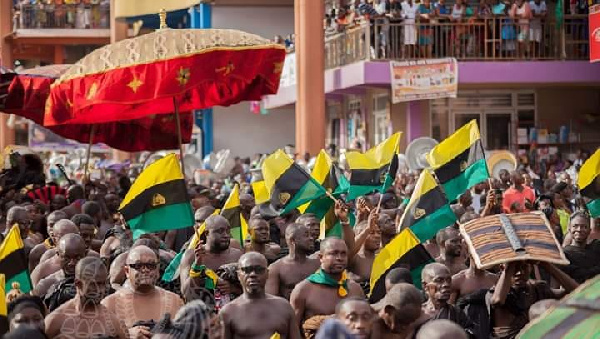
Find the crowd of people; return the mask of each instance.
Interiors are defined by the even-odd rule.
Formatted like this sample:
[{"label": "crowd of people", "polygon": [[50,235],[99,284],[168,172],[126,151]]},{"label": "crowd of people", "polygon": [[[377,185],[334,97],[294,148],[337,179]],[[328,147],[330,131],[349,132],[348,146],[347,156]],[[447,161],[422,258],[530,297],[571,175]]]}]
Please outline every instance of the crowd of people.
[{"label": "crowd of people", "polygon": [[[524,326],[554,302],[600,272],[600,220],[592,220],[585,211],[569,172],[551,165],[539,176],[524,167],[475,186],[450,205],[459,222],[441,230],[424,246],[434,261],[423,268],[420,278],[411,275],[410,267],[396,266],[385,273],[385,296],[377,302],[369,303],[370,279],[376,254],[397,236],[399,221],[415,187],[418,173],[401,169],[389,191],[358,197],[354,202],[335,202],[334,213],[342,228],[342,236],[321,239],[320,220],[314,215],[296,211],[276,216],[257,204],[250,184],[253,162],[238,159],[230,178],[205,185],[188,184],[188,192],[196,223],[188,228],[143,235],[136,239],[117,211],[131,184],[124,169],[118,180],[98,180],[81,185],[73,182],[45,197],[29,193],[39,187],[56,185],[45,180],[43,164],[35,154],[11,157],[13,167],[3,171],[0,177],[0,224],[4,235],[17,225],[23,241],[33,288],[30,293],[23,293],[17,284],[7,291],[9,331],[5,338],[372,338],[514,338]],[[494,214],[524,212],[539,210],[546,215],[571,264],[562,267],[542,262],[519,261],[484,270],[477,268],[458,230],[458,224]],[[249,237],[242,243],[232,238],[228,220],[214,212],[223,207],[223,195],[237,181],[241,185],[240,204],[242,217],[247,220]],[[183,254],[174,282],[161,279],[168,265],[181,250]],[[189,244],[201,224],[205,230],[200,241],[191,250]],[[311,167],[310,157],[301,165]]]}]

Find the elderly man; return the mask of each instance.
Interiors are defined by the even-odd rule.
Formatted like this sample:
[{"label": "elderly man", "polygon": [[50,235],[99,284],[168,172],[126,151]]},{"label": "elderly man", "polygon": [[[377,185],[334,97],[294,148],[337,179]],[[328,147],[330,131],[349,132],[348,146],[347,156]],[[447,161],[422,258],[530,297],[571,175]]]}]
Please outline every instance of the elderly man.
[{"label": "elderly man", "polygon": [[134,338],[151,338],[151,324],[158,322],[166,313],[175,314],[184,304],[178,295],[155,286],[159,276],[159,262],[156,253],[147,246],[138,246],[131,250],[127,258],[125,270],[131,288],[122,288],[101,302],[111,313],[117,314],[118,318],[123,320],[129,331],[129,335]]},{"label": "elderly man", "polygon": [[76,296],[48,315],[45,321],[46,327],[46,333],[49,338],[62,338],[85,339],[97,337],[104,337],[125,339],[129,337],[125,323],[100,303],[107,293],[107,280],[108,276],[107,269],[99,258],[89,257],[79,261],[75,270],[75,278]]},{"label": "elderly man", "polygon": [[278,260],[269,266],[269,276],[266,285],[266,292],[273,295],[281,296],[288,300],[292,291],[296,285],[316,271],[320,264],[318,259],[307,258],[308,255],[313,252],[314,242],[310,235],[309,229],[305,226],[300,224],[295,223],[289,225],[286,229],[285,236],[289,251],[288,255]]},{"label": "elderly man", "polygon": [[423,313],[431,319],[446,319],[455,322],[469,334],[475,336],[477,332],[477,327],[467,316],[464,312],[454,305],[449,304],[451,293],[451,287],[452,277],[448,268],[442,264],[436,263],[432,263],[425,266],[422,272],[422,282],[424,286],[424,290],[428,296],[428,300],[422,305]]},{"label": "elderly man", "polygon": [[302,325],[307,320],[316,316],[325,316],[334,314],[337,303],[344,298],[354,296],[365,297],[360,285],[347,277],[346,269],[348,260],[348,249],[344,241],[336,238],[327,238],[321,242],[320,247],[319,259],[321,263],[320,269],[296,286],[292,292],[290,301],[298,319]]},{"label": "elderly man", "polygon": [[225,338],[268,338],[278,334],[280,338],[300,338],[297,322],[295,318],[294,311],[285,299],[265,293],[265,286],[267,278],[267,260],[262,254],[254,252],[243,254],[238,263],[238,276],[243,288],[243,294],[224,307],[220,313],[225,326]]}]

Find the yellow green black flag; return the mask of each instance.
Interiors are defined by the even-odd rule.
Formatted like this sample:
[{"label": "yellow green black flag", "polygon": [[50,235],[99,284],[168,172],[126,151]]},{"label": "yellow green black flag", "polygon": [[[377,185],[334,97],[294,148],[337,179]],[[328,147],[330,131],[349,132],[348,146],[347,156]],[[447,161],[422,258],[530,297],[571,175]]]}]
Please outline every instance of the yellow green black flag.
[{"label": "yellow green black flag", "polygon": [[7,316],[6,290],[6,283],[4,274],[0,274],[0,337],[9,332],[9,324]]},{"label": "yellow green black flag", "polygon": [[438,231],[456,222],[456,217],[449,205],[447,198],[429,170],[425,168],[422,172],[415,186],[413,193],[400,221],[401,229],[410,228],[415,236],[423,243],[436,235]]},{"label": "yellow green black flag", "polygon": [[247,223],[245,219],[241,214],[241,210],[239,189],[239,185],[236,183],[228,198],[223,207],[220,214],[229,221],[231,233],[231,236],[239,241],[242,246],[248,234]]},{"label": "yellow green black flag", "polygon": [[132,230],[135,238],[142,234],[188,227],[194,225],[194,220],[189,197],[188,196],[184,177],[181,170],[179,162],[175,154],[170,154],[153,163],[144,170],[136,180],[130,189],[122,203],[119,210]]},{"label": "yellow green black flag", "polygon": [[481,182],[489,178],[489,174],[485,158],[483,146],[480,139],[479,129],[476,120],[473,120],[459,129],[457,131],[432,149],[430,153],[426,155],[427,160],[432,167],[438,179],[442,185],[449,201],[454,201],[468,189]]},{"label": "yellow green black flag", "polygon": [[581,167],[578,178],[578,184],[581,195],[590,199],[590,201],[586,204],[591,216],[594,218],[600,216],[600,149],[598,149]]},{"label": "yellow green black flag", "polygon": [[400,138],[402,133],[399,132],[394,134],[380,144],[364,153],[356,152],[350,152],[346,153],[346,160],[351,171],[350,184],[347,200],[352,200],[360,196],[371,193],[377,190],[384,192],[389,188],[394,180],[398,166],[398,156]]},{"label": "yellow green black flag", "polygon": [[325,189],[302,168],[298,165],[282,150],[278,150],[266,158],[262,166],[262,170],[264,181],[270,197],[270,205],[282,215],[326,194]]},{"label": "yellow green black flag", "polygon": [[413,233],[410,228],[404,229],[376,255],[372,267],[370,279],[371,294],[370,295],[370,302],[374,303],[380,300],[386,294],[385,283],[385,278],[388,272],[394,268],[403,267],[409,269],[414,283],[416,287],[421,288],[421,272],[424,266],[433,260],[425,248],[419,240]]},{"label": "yellow green black flag", "polygon": [[24,293],[29,293],[32,288],[28,268],[28,263],[24,249],[24,245],[20,233],[19,226],[14,224],[6,236],[6,237],[0,246],[0,274],[4,275],[6,282],[3,286],[5,290],[10,290],[14,281],[20,284],[20,290]]},{"label": "yellow green black flag", "polygon": [[252,183],[251,184],[255,199],[255,203],[256,205],[260,205],[269,202],[269,193],[266,187],[264,180],[260,180],[262,181],[256,181]]}]

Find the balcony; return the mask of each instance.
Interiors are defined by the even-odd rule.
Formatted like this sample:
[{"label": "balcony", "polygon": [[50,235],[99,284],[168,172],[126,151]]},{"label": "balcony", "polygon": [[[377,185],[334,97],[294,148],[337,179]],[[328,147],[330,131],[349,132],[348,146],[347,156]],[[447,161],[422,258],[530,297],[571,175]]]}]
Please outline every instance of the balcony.
[{"label": "balcony", "polygon": [[45,4],[41,2],[37,4],[20,4],[16,5],[13,13],[13,35],[14,39],[23,38],[88,38],[105,39],[110,37],[110,1],[103,0],[99,3],[91,4],[63,4],[59,5],[51,4]]},{"label": "balcony", "polygon": [[588,18],[584,15],[571,15],[565,17],[564,23],[559,28],[554,20],[544,20],[537,22],[520,23],[508,17],[479,18],[459,23],[442,22],[438,23],[387,23],[377,22],[370,24],[364,24],[348,29],[344,32],[325,37],[325,67],[329,69],[367,60],[422,59],[453,57],[461,61],[515,61],[546,60],[589,60],[588,39]]}]

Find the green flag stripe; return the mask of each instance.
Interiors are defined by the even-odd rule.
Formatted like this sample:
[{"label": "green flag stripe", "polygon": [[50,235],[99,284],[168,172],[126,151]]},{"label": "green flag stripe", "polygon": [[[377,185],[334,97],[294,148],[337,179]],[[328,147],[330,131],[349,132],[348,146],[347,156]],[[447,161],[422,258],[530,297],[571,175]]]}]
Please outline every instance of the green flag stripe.
[{"label": "green flag stripe", "polygon": [[600,217],[600,198],[591,201],[586,205],[592,217],[595,218]]},{"label": "green flag stripe", "polygon": [[539,319],[519,335],[521,339],[535,339],[542,338],[551,330],[558,324],[571,315],[576,311],[574,309],[556,308],[555,310],[548,314],[544,317]]},{"label": "green flag stripe", "polygon": [[437,233],[440,230],[455,223],[456,221],[456,217],[449,205],[445,204],[440,208],[432,213],[418,220],[413,225],[409,226],[411,230],[418,239],[422,243],[434,237]]},{"label": "green flag stripe", "polygon": [[[399,258],[392,264],[388,268],[380,277],[372,288],[372,292],[370,298],[370,302],[374,303],[380,300],[386,294],[385,285],[385,278],[391,269],[400,267],[404,267],[410,270],[413,277],[413,282],[416,287],[421,288],[420,270],[427,264],[433,261],[433,260],[422,244],[418,244]],[[413,275],[412,271],[418,271],[419,275]]]},{"label": "green flag stripe", "polygon": [[165,270],[163,275],[161,279],[164,282],[168,282],[166,283],[173,281],[176,277],[177,272],[184,254],[186,249],[185,250],[185,246],[171,261],[168,266]]},{"label": "green flag stripe", "polygon": [[24,293],[28,293],[32,290],[32,286],[29,274],[27,270],[24,270],[19,273],[15,275],[11,278],[6,280],[6,293],[7,293],[12,289],[12,285],[14,282],[18,282],[20,286],[20,290]]},{"label": "green flag stripe", "polygon": [[[324,188],[319,184],[302,169],[298,165],[294,163],[276,180],[272,189],[270,200],[272,206],[277,209],[283,209],[282,215],[300,206],[325,194]],[[284,201],[286,197],[288,200]]]},{"label": "green flag stripe", "polygon": [[134,238],[138,238],[140,234],[151,233],[167,230],[184,228],[195,225],[190,203],[188,202],[176,204],[163,206],[163,207],[151,210],[132,219],[127,221],[134,235]]},{"label": "green flag stripe", "polygon": [[312,178],[306,182],[295,195],[293,195],[290,201],[286,205],[281,214],[285,214],[296,208],[303,205],[324,195],[325,195],[326,191]]},{"label": "green flag stripe", "polygon": [[325,217],[327,213],[334,205],[334,201],[327,196],[324,196],[312,201],[306,209],[305,213],[311,213],[315,215],[319,220]]},{"label": "green flag stripe", "polygon": [[485,159],[483,148],[481,144],[481,140],[476,140],[471,146],[451,160],[435,170],[435,173],[439,181],[443,184],[460,175],[464,170],[482,159]]},{"label": "green flag stripe", "polygon": [[382,185],[383,180],[388,171],[390,164],[386,164],[381,167],[376,169],[351,169],[350,184],[360,186],[378,186]]},{"label": "green flag stripe", "polygon": [[[407,206],[407,211],[402,223],[402,228],[410,227],[439,209],[448,204],[446,197],[442,191],[440,186],[436,186],[418,197],[418,198]],[[415,219],[416,214],[418,217],[417,209],[422,210],[426,213]]]},{"label": "green flag stripe", "polygon": [[[127,220],[133,219],[149,211],[156,209],[160,209],[166,206],[185,202],[189,202],[185,181],[177,179],[149,187],[135,197],[130,203],[123,207],[120,211],[124,218]],[[154,197],[161,198],[157,195],[163,196],[165,203],[163,204],[156,204],[154,201]]]},{"label": "green flag stripe", "polygon": [[481,159],[474,163],[457,176],[443,184],[443,187],[447,197],[450,202],[455,200],[468,189],[488,179],[489,175],[485,159]]},{"label": "green flag stripe", "polygon": [[369,194],[380,189],[382,185],[372,186],[363,186],[351,185],[349,189],[349,191],[348,195],[346,199],[348,201],[353,200],[358,197]]}]

